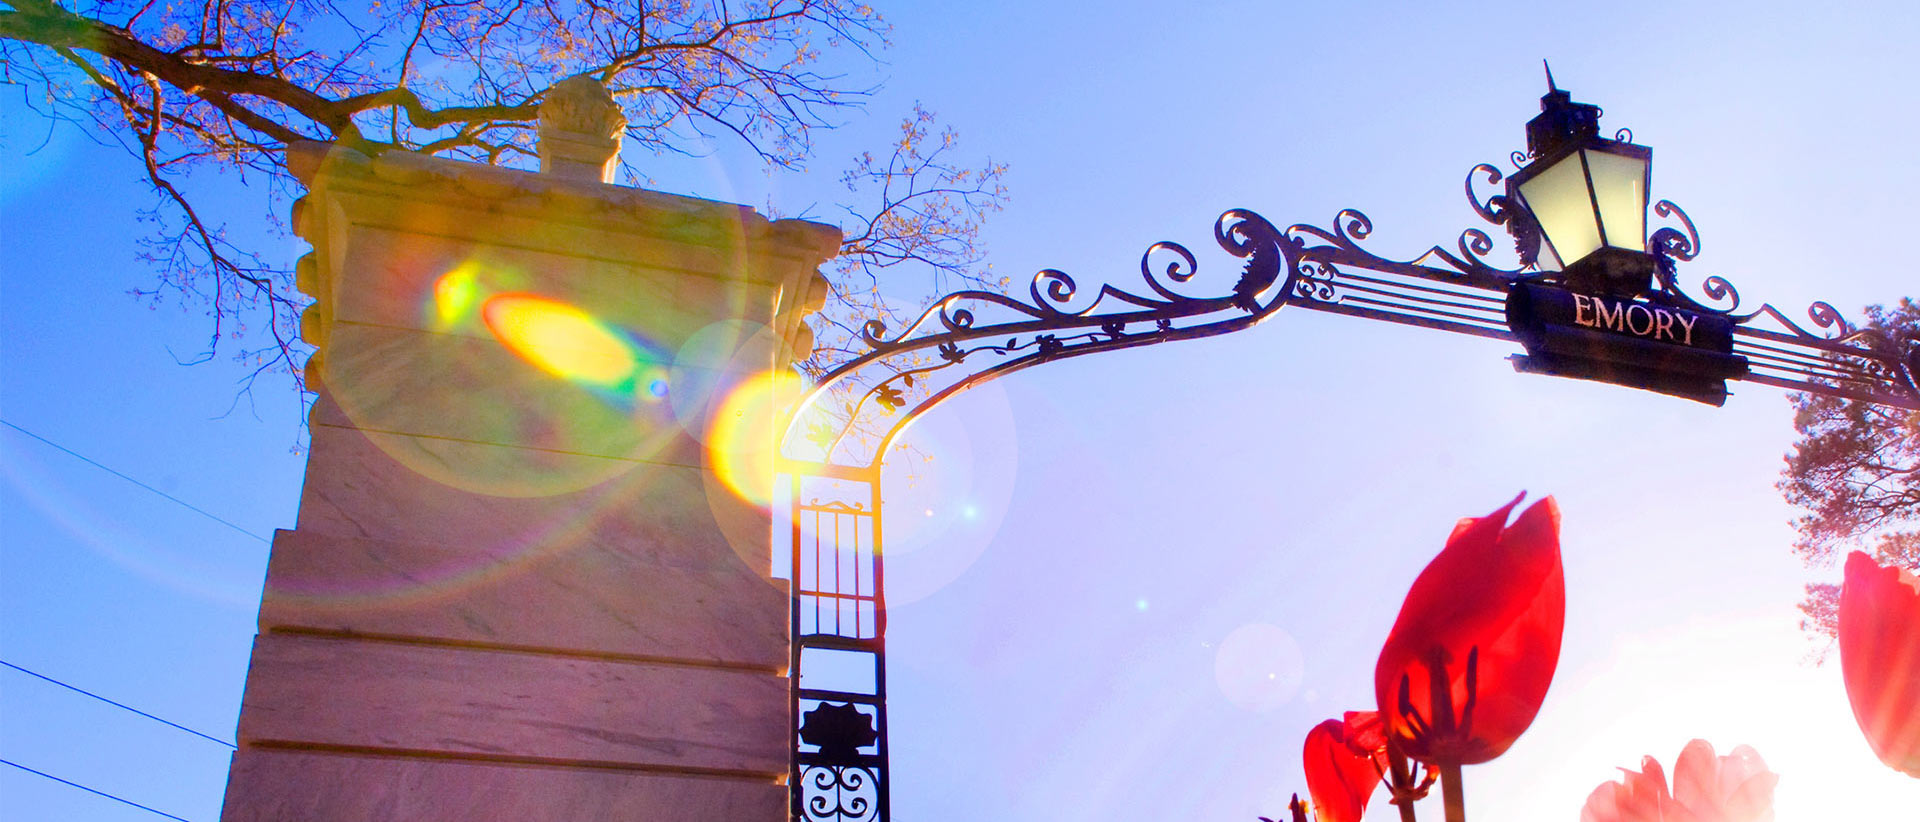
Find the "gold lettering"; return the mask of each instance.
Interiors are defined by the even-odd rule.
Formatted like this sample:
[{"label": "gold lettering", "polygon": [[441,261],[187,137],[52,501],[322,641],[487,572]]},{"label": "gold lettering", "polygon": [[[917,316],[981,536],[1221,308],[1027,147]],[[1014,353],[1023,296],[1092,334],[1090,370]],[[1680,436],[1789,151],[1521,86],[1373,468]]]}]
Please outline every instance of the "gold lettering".
[{"label": "gold lettering", "polygon": [[1625,307],[1616,304],[1613,311],[1609,314],[1607,302],[1603,299],[1596,297],[1593,301],[1596,317],[1595,327],[1605,328],[1616,331],[1625,331],[1624,319]]},{"label": "gold lettering", "polygon": [[1581,326],[1592,327],[1596,324],[1591,317],[1593,298],[1583,294],[1575,294],[1573,297],[1576,309],[1576,324]]},{"label": "gold lettering", "polygon": [[1674,314],[1664,309],[1653,309],[1656,323],[1654,334],[1656,340],[1663,336],[1670,339],[1674,338],[1672,327],[1674,321]]},{"label": "gold lettering", "polygon": [[[1627,305],[1625,312],[1625,318],[1628,331],[1637,336],[1646,336],[1653,330],[1655,321],[1651,311],[1641,304],[1635,303]],[[1646,316],[1647,322],[1644,330],[1635,327],[1631,320],[1636,309]]]},{"label": "gold lettering", "polygon": [[1686,332],[1683,341],[1683,345],[1691,346],[1691,336],[1692,330],[1697,318],[1692,316],[1685,312],[1677,312],[1677,318]]}]

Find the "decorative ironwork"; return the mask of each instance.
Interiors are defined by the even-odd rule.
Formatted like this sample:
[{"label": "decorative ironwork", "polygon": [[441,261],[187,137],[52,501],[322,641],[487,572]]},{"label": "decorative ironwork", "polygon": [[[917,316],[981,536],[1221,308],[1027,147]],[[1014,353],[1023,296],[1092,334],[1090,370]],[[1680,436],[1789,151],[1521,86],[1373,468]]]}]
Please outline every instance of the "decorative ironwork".
[{"label": "decorative ironwork", "polygon": [[[1491,164],[1478,164],[1467,173],[1466,194],[1475,214],[1513,236],[1517,266],[1507,269],[1486,260],[1495,243],[1485,229],[1467,228],[1450,248],[1435,246],[1411,260],[1383,257],[1365,246],[1374,223],[1358,209],[1339,210],[1328,228],[1296,223],[1282,230],[1250,209],[1229,209],[1214,222],[1214,241],[1240,265],[1202,279],[1199,257],[1180,243],[1165,241],[1149,245],[1139,261],[1141,285],[1129,290],[1105,283],[1089,298],[1071,275],[1055,268],[1036,272],[1025,299],[973,289],[945,295],[897,332],[874,320],[861,333],[870,351],[827,373],[796,407],[782,441],[783,470],[792,478],[790,500],[800,500],[805,482],[832,481],[854,486],[857,501],[792,505],[795,763],[792,779],[794,816],[814,820],[888,819],[884,655],[885,633],[879,481],[881,462],[896,438],[913,420],[969,387],[1041,363],[1089,354],[1228,333],[1257,325],[1287,306],[1510,341],[1506,304],[1515,284],[1554,279],[1555,272],[1538,271],[1541,235],[1531,216],[1503,192],[1480,198],[1475,185],[1499,186],[1505,177]],[[1696,257],[1702,245],[1693,222],[1677,205],[1663,199],[1652,206],[1653,216],[1673,223],[1654,229],[1647,242],[1657,264],[1653,287],[1641,300],[1729,318],[1734,324],[1734,352],[1750,361],[1744,381],[1920,410],[1920,351],[1890,351],[1848,324],[1831,304],[1816,301],[1806,312],[1812,331],[1769,303],[1744,312],[1739,292],[1724,277],[1706,276],[1696,298],[1678,285],[1677,266]],[[806,649],[838,648],[872,656],[876,682],[869,693],[820,691],[801,685]],[[850,578],[836,568],[826,582],[822,563],[845,556],[856,570]],[[821,517],[831,518],[836,530],[825,538]],[[1531,158],[1515,151],[1516,167]]]},{"label": "decorative ironwork", "polygon": [[1105,284],[1087,301],[1071,274],[1055,269],[1041,270],[1032,280],[1027,301],[988,291],[961,291],[942,298],[897,333],[877,321],[868,322],[862,332],[870,352],[827,374],[794,415],[799,431],[832,432],[830,436],[787,438],[787,456],[798,461],[870,468],[904,424],[972,384],[1053,359],[1221,333],[1253,325],[1284,304],[1296,281],[1299,241],[1288,237],[1254,212],[1236,209],[1223,214],[1215,227],[1216,242],[1245,263],[1236,280],[1205,296],[1190,293],[1198,266],[1194,253],[1174,242],[1155,243],[1141,258],[1140,269],[1145,287],[1133,292]]},{"label": "decorative ironwork", "polygon": [[857,761],[860,749],[877,743],[878,736],[873,717],[862,712],[850,703],[824,703],[805,713],[798,732],[802,743],[817,746],[820,761],[841,764]]},{"label": "decorative ironwork", "polygon": [[796,809],[795,818],[823,822],[862,822],[866,820],[885,820],[879,795],[880,782],[875,768],[860,766],[823,766],[807,769],[803,779],[794,787]]},{"label": "decorative ironwork", "polygon": [[[792,585],[790,691],[794,754],[790,777],[792,818],[825,822],[856,822],[889,819],[886,729],[884,564],[880,552],[879,471],[834,473],[829,466],[791,467],[788,488],[790,537],[789,578]],[[816,670],[827,672],[828,686],[815,682]]]}]

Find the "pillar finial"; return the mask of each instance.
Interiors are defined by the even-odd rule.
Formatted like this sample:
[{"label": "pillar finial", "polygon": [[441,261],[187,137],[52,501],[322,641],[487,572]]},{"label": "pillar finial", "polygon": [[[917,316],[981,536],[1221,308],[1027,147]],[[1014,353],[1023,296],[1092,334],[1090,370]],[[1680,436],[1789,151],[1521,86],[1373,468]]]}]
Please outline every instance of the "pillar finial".
[{"label": "pillar finial", "polygon": [[539,152],[542,173],[567,179],[611,183],[618,160],[620,140],[626,121],[620,107],[602,82],[591,76],[583,74],[567,78],[549,88],[539,106]]}]

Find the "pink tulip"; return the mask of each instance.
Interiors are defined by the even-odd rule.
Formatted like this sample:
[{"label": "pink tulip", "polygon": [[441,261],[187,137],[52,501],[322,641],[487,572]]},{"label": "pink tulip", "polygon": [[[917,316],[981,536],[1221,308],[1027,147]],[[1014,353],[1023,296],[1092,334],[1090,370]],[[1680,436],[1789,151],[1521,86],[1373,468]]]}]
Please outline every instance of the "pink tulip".
[{"label": "pink tulip", "polygon": [[1773,822],[1773,793],[1779,777],[1768,770],[1763,760],[1751,747],[1739,745],[1728,756],[1718,757],[1710,744],[1697,738],[1686,745],[1676,761],[1671,790],[1661,765],[1650,756],[1643,758],[1640,772],[1624,769],[1621,781],[1602,783],[1589,797],[1580,815],[1580,822]]}]

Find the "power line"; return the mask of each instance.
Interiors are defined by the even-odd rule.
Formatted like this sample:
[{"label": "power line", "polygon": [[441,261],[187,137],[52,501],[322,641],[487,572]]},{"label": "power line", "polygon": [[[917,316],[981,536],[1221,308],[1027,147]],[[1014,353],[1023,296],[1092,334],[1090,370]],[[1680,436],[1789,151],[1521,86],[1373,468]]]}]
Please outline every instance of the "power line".
[{"label": "power line", "polygon": [[128,711],[230,748],[236,748],[235,744],[184,726],[72,685],[0,659],[0,665],[7,667]]},{"label": "power line", "polygon": [[271,544],[271,541],[227,520],[215,515],[123,473],[98,462],[4,419],[0,419],[0,423],[47,445],[142,488],[258,541]]},{"label": "power line", "polygon": [[180,822],[192,822],[181,817],[170,814],[142,804],[135,802],[62,778],[4,759],[0,759],[0,764],[8,765],[88,792]]}]

